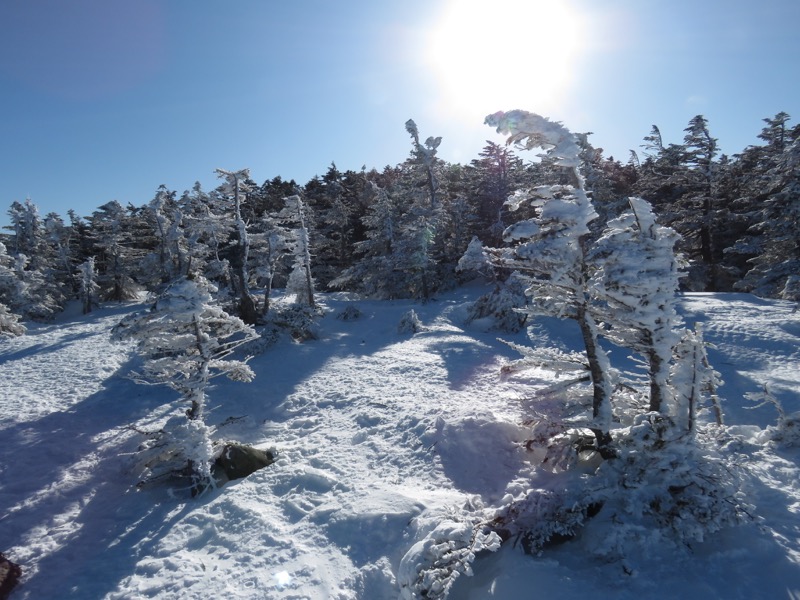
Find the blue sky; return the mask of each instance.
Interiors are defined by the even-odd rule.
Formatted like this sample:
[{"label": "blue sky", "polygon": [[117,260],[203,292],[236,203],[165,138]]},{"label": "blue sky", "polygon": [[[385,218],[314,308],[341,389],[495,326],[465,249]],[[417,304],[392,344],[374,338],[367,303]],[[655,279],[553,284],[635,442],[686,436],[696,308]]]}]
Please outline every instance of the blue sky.
[{"label": "blue sky", "polygon": [[227,3],[205,0],[2,0],[0,8],[0,224],[6,224],[10,203],[30,197],[43,216],[52,210],[64,216],[71,207],[84,217],[112,198],[139,206],[151,200],[160,183],[181,192],[199,180],[207,190],[216,185],[214,168],[248,168],[258,183],[277,175],[303,183],[335,162],[341,170],[391,166],[404,160],[412,147],[403,123],[413,117],[422,134],[444,137],[438,154],[448,161],[468,163],[489,140],[502,141],[482,120],[487,113],[521,107],[563,122],[574,131],[593,131],[592,143],[624,162],[656,123],[667,142],[681,143],[688,120],[703,113],[724,152],[732,154],[757,141],[763,118],[784,110],[800,121],[798,62],[800,58],[800,3],[795,0],[549,0],[352,0],[238,1]]}]

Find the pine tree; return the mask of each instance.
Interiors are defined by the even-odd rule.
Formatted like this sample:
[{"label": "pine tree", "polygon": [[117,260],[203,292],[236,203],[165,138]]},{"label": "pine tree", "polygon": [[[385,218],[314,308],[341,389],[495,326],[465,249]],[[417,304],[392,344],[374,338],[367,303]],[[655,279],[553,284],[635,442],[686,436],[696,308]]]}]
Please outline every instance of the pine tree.
[{"label": "pine tree", "polygon": [[678,329],[680,322],[676,308],[681,263],[675,256],[674,248],[679,238],[676,231],[658,224],[649,204],[640,198],[629,198],[630,209],[608,223],[605,231],[591,251],[591,258],[597,269],[592,277],[592,295],[603,302],[602,320],[608,326],[603,335],[618,345],[629,348],[643,355],[647,361],[650,386],[650,411],[664,411],[670,406],[671,394],[668,383],[673,350],[680,337]]},{"label": "pine tree", "polygon": [[587,249],[590,222],[598,217],[584,188],[584,180],[579,171],[581,149],[575,136],[564,126],[533,113],[516,110],[505,113],[500,112],[487,116],[486,123],[509,137],[506,141],[525,149],[543,148],[556,164],[566,169],[573,184],[567,185],[541,186],[527,192],[517,192],[506,204],[512,212],[525,205],[535,208],[536,216],[511,225],[504,234],[505,241],[516,245],[495,252],[501,265],[516,269],[529,278],[529,287],[526,293],[530,298],[530,304],[525,310],[532,315],[544,315],[575,320],[580,328],[588,362],[593,392],[592,409],[593,419],[591,427],[597,441],[598,450],[605,456],[613,456],[609,431],[611,424],[611,395],[610,364],[606,353],[599,343],[599,328],[592,310]]},{"label": "pine tree", "polygon": [[19,316],[11,312],[6,305],[0,302],[0,340],[4,337],[13,337],[22,335],[26,332],[26,328],[20,321]]},{"label": "pine tree", "polygon": [[115,326],[112,333],[115,340],[133,340],[144,362],[140,373],[134,373],[133,377],[140,382],[166,385],[180,393],[183,401],[190,405],[185,414],[188,420],[169,433],[184,447],[179,449],[186,461],[186,467],[193,479],[193,490],[201,492],[214,484],[210,469],[213,456],[209,430],[204,421],[204,410],[208,388],[211,380],[222,375],[234,381],[250,382],[255,375],[244,360],[230,358],[236,349],[257,337],[255,331],[240,319],[227,314],[213,301],[214,286],[200,276],[175,280],[159,297],[148,312],[131,314]]},{"label": "pine tree", "polygon": [[249,277],[248,266],[250,243],[247,226],[242,213],[242,203],[247,187],[244,182],[249,176],[249,169],[243,169],[234,172],[221,169],[216,169],[217,176],[226,180],[222,192],[225,196],[232,197],[235,223],[234,228],[235,249],[230,256],[230,262],[233,275],[232,279],[239,299],[238,309],[243,320],[249,324],[255,324],[258,319],[255,301],[249,289]]},{"label": "pine tree", "polygon": [[93,213],[89,220],[98,274],[98,283],[101,287],[103,299],[120,302],[136,299],[141,288],[133,279],[133,272],[144,252],[138,248],[135,239],[133,220],[118,201],[114,200],[103,205]]},{"label": "pine tree", "polygon": [[314,308],[316,304],[314,296],[314,283],[311,270],[312,260],[309,233],[306,223],[306,214],[307,208],[303,199],[298,194],[285,198],[285,207],[279,216],[285,221],[296,223],[294,246],[294,264],[287,287],[287,292],[295,294],[297,303]]},{"label": "pine tree", "polygon": [[95,262],[92,256],[78,267],[79,277],[79,289],[83,314],[89,314],[97,304],[97,294],[100,288],[96,281]]}]

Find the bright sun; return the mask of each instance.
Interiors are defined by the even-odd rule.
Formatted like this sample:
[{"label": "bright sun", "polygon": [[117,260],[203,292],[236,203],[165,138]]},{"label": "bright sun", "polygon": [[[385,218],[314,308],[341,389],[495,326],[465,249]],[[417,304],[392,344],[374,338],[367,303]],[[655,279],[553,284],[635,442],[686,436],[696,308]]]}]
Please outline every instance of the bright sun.
[{"label": "bright sun", "polygon": [[582,28],[579,16],[566,0],[494,0],[490,3],[480,0],[450,0],[432,33],[427,56],[439,85],[445,111],[456,111],[472,118],[482,117],[492,112],[520,108],[545,113],[555,108],[564,95],[574,75],[576,59],[581,49]]}]

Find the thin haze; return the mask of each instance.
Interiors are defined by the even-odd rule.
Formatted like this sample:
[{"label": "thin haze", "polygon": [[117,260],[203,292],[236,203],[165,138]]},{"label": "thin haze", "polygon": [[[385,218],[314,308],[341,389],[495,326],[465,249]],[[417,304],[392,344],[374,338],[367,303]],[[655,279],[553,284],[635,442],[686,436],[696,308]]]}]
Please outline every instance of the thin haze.
[{"label": "thin haze", "polygon": [[403,123],[413,117],[423,136],[443,136],[440,157],[464,164],[475,158],[487,139],[501,140],[482,120],[487,113],[515,108],[540,112],[578,131],[593,131],[592,143],[623,162],[657,123],[667,143],[681,143],[687,123],[695,114],[704,114],[724,153],[733,154],[756,142],[763,119],[783,110],[799,120],[797,69],[800,47],[795,28],[800,19],[800,3],[795,0],[724,0],[645,2],[638,0],[493,0],[295,1],[242,0],[226,4],[203,0],[69,0],[5,0],[0,7],[0,224],[8,224],[6,210],[14,200],[32,199],[42,215],[74,209],[83,217],[112,199],[138,206],[150,201],[160,183],[180,193],[199,180],[207,190],[215,185],[214,168],[248,168],[259,183],[279,175],[303,184],[335,162],[339,169],[379,168],[404,161],[412,147]]}]

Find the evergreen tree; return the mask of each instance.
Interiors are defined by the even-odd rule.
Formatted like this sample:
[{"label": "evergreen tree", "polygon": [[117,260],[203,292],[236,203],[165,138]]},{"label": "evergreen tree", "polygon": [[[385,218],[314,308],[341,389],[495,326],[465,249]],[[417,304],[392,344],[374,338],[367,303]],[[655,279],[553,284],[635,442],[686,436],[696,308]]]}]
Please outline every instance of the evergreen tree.
[{"label": "evergreen tree", "polygon": [[249,169],[243,169],[234,172],[216,168],[217,175],[225,180],[225,184],[222,189],[222,194],[233,199],[234,230],[233,239],[235,244],[229,258],[232,274],[233,284],[239,300],[238,305],[239,313],[244,321],[249,324],[256,324],[258,317],[255,301],[249,289],[249,277],[248,266],[250,243],[246,222],[243,217],[242,208],[246,187],[244,181],[249,178]]},{"label": "evergreen tree", "polygon": [[97,304],[97,294],[100,288],[96,281],[95,262],[92,256],[78,267],[79,277],[79,291],[82,304],[82,308],[83,314],[89,314]]},{"label": "evergreen tree", "polygon": [[0,340],[4,337],[13,337],[22,335],[26,332],[26,328],[20,321],[19,316],[11,312],[6,305],[0,302]]},{"label": "evergreen tree", "polygon": [[668,383],[673,350],[679,339],[678,326],[680,322],[676,309],[680,262],[675,256],[674,249],[679,237],[675,231],[658,224],[649,204],[640,198],[629,198],[630,210],[608,223],[605,232],[592,249],[591,257],[597,269],[592,277],[592,294],[603,302],[602,318],[607,327],[602,334],[617,344],[631,349],[643,355],[647,361],[650,386],[650,411],[665,411],[670,407],[671,393]]},{"label": "evergreen tree", "polygon": [[752,236],[747,249],[754,255],[748,262],[750,267],[743,279],[736,285],[737,289],[751,291],[759,295],[775,297],[780,294],[791,277],[800,274],[800,140],[795,140],[783,150],[773,166],[764,174],[761,184],[761,206],[754,216],[754,222],[750,229]]},{"label": "evergreen tree", "polygon": [[119,203],[115,200],[102,205],[89,219],[98,276],[97,282],[100,286],[103,299],[120,302],[136,299],[141,288],[134,279],[133,272],[144,253],[136,246],[134,220]]},{"label": "evergreen tree", "polygon": [[613,456],[609,431],[611,424],[611,395],[610,364],[606,353],[599,343],[599,328],[592,309],[587,250],[590,223],[597,215],[584,188],[584,180],[579,171],[580,149],[577,138],[564,126],[533,113],[516,110],[505,113],[500,112],[487,116],[486,123],[509,137],[507,141],[525,149],[544,148],[557,165],[568,169],[572,185],[541,186],[527,192],[518,192],[506,203],[511,212],[526,204],[534,208],[537,216],[511,225],[504,234],[505,241],[516,245],[495,252],[501,266],[513,268],[528,277],[530,304],[524,310],[529,314],[571,319],[577,322],[583,339],[593,391],[591,427],[596,439],[598,451],[605,456]]},{"label": "evergreen tree", "polygon": [[185,414],[189,422],[172,423],[170,434],[193,480],[193,491],[200,492],[215,484],[210,470],[213,454],[208,427],[204,424],[204,410],[208,388],[212,379],[221,376],[237,381],[250,382],[255,375],[244,360],[230,358],[236,349],[257,337],[255,331],[240,319],[227,314],[213,301],[214,286],[201,276],[176,280],[162,293],[149,311],[130,315],[113,328],[112,335],[116,340],[133,340],[144,361],[141,372],[132,374],[137,381],[166,385],[180,393],[183,401],[190,405]]},{"label": "evergreen tree", "polygon": [[523,174],[522,160],[514,154],[510,148],[497,144],[488,140],[486,145],[479,154],[479,158],[471,161],[471,167],[475,174],[474,192],[477,197],[478,208],[478,216],[484,233],[482,237],[486,243],[492,246],[498,246],[502,238],[502,232],[506,226],[503,216],[505,202],[519,184]]},{"label": "evergreen tree", "polygon": [[311,270],[312,262],[308,228],[306,226],[306,204],[298,194],[285,198],[286,206],[279,216],[286,222],[296,222],[294,246],[294,264],[287,287],[287,292],[296,294],[297,303],[314,308],[316,304],[314,296],[314,283]]}]

